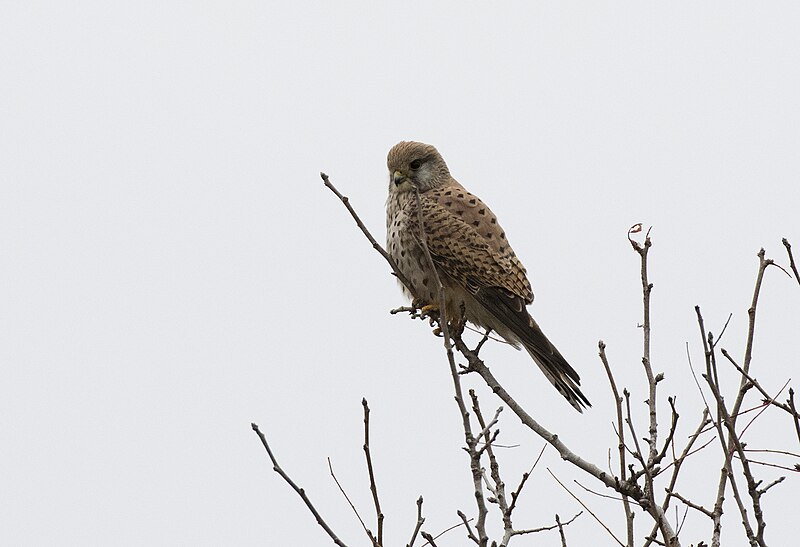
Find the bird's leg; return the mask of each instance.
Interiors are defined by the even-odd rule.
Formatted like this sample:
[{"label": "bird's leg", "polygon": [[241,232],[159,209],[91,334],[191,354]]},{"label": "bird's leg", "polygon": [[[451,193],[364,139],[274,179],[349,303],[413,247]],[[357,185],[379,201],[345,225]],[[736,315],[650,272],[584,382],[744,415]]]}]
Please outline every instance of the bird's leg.
[{"label": "bird's leg", "polygon": [[419,309],[419,316],[422,318],[429,318],[431,322],[431,326],[435,322],[439,320],[439,306],[436,304],[427,304],[420,300],[416,300],[411,304]]},{"label": "bird's leg", "polygon": [[420,312],[415,316],[417,317],[429,320],[429,324],[433,329],[433,334],[438,337],[442,336],[441,328],[437,325],[440,319],[440,309],[438,305],[434,304],[427,304],[422,300],[417,298],[413,298],[411,306]]},{"label": "bird's leg", "polygon": [[421,307],[420,310],[423,314],[431,316],[439,314],[439,306],[435,304],[428,304]]}]

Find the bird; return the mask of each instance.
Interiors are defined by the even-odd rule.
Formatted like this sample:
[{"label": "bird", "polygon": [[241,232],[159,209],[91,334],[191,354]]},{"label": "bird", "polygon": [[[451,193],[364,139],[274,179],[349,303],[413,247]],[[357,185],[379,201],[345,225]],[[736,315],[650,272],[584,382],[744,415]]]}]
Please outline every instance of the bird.
[{"label": "bird", "polygon": [[[445,161],[433,145],[413,141],[400,141],[388,153],[389,186],[386,207],[386,249],[409,286],[400,285],[415,306],[438,310],[438,284],[429,263],[434,265],[445,294],[445,318],[452,320],[462,317],[480,328],[492,330],[517,349],[524,348],[552,384],[579,413],[592,405],[581,390],[579,375],[544,334],[527,309],[534,297],[526,269],[514,252],[496,216],[480,198],[466,190],[451,174]],[[423,242],[427,247],[431,260],[426,255]]]}]

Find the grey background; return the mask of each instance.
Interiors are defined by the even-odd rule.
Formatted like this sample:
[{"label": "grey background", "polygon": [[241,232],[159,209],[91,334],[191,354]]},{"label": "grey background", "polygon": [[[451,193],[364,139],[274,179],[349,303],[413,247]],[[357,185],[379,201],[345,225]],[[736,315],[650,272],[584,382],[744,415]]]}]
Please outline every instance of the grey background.
[{"label": "grey background", "polygon": [[[416,496],[425,495],[426,529],[434,534],[457,522],[456,510],[474,513],[467,460],[441,343],[420,323],[386,313],[404,302],[389,271],[318,177],[323,169],[351,200],[377,237],[383,239],[386,151],[402,138],[426,141],[438,146],[457,179],[493,206],[530,274],[537,297],[532,310],[545,331],[580,372],[594,409],[580,417],[552,389],[524,354],[496,344],[484,351],[494,371],[533,414],[583,456],[603,466],[613,442],[611,399],[595,346],[603,338],[619,382],[634,390],[639,430],[644,432],[638,262],[624,235],[636,221],[652,227],[653,366],[667,375],[660,391],[679,395],[681,441],[695,426],[702,402],[688,372],[686,343],[696,365],[702,359],[693,306],[702,305],[708,327],[718,333],[731,311],[734,315],[722,345],[741,359],[759,247],[785,264],[781,236],[799,245],[800,9],[797,3],[425,2],[29,2],[0,3],[0,543],[7,545],[326,545],[330,542],[292,491],[272,471],[249,422],[260,423],[280,459],[346,541],[366,546],[358,524],[327,473],[326,456],[364,515],[371,516],[361,445],[361,397],[373,406],[373,451],[391,545],[406,544],[413,526]],[[800,289],[775,268],[767,274],[758,320],[754,372],[774,392],[795,372]],[[550,524],[556,511],[565,519],[580,509],[544,470],[549,466],[622,536],[621,508],[581,490],[572,480],[600,488],[547,451],[520,502],[516,523],[523,528]],[[500,453],[507,483],[515,484],[543,445],[505,411],[500,441],[520,446]],[[720,465],[719,447],[712,444],[686,470],[677,490],[710,507]],[[767,496],[768,540],[782,545],[795,530],[796,478]],[[787,418],[769,410],[745,438],[752,446],[797,449]],[[572,545],[612,545],[612,540],[586,514],[567,529]],[[684,544],[710,537],[709,524],[690,512]],[[743,545],[733,504],[726,511],[724,545]],[[519,544],[559,545],[556,533],[517,540]],[[465,385],[478,388],[488,412],[498,403],[473,377]],[[461,529],[442,537],[441,545],[466,545]],[[786,472],[758,467],[759,476],[770,480]],[[640,537],[650,530],[641,514],[636,520]]]}]

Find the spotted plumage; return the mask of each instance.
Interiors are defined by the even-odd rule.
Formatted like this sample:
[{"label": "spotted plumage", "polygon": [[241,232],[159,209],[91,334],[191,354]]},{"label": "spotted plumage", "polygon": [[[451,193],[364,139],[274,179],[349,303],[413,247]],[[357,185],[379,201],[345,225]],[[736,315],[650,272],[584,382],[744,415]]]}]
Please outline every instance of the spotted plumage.
[{"label": "spotted plumage", "polygon": [[581,391],[579,376],[547,338],[527,311],[526,306],[533,302],[533,293],[524,267],[515,254],[497,218],[482,200],[469,192],[452,177],[443,159],[433,146],[416,142],[400,142],[390,150],[387,161],[390,177],[387,205],[387,250],[411,285],[403,290],[420,304],[438,304],[434,278],[421,244],[423,238],[429,250],[441,281],[445,288],[446,314],[451,319],[460,317],[462,309],[467,320],[483,328],[490,328],[516,347],[524,347],[558,391],[579,411],[590,404]]}]

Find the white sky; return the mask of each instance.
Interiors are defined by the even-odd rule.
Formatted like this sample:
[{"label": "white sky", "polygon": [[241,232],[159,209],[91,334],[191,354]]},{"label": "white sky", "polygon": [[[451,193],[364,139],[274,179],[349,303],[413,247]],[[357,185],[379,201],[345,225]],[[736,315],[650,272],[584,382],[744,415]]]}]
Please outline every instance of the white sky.
[{"label": "white sky", "polygon": [[[687,369],[686,342],[697,365],[702,358],[692,306],[701,304],[709,328],[718,333],[731,311],[734,315],[722,345],[741,358],[759,247],[784,264],[783,236],[800,248],[800,6],[796,3],[400,2],[26,2],[0,3],[0,543],[7,545],[326,545],[330,542],[294,493],[272,471],[249,422],[260,423],[285,468],[308,492],[329,522],[350,545],[367,545],[357,522],[328,475],[326,456],[364,515],[372,519],[362,453],[361,397],[368,397],[373,411],[373,452],[391,545],[406,545],[413,527],[416,496],[425,496],[426,529],[434,534],[457,522],[456,509],[474,514],[467,457],[441,345],[421,323],[386,313],[404,302],[387,268],[317,176],[324,169],[378,237],[383,240],[386,151],[402,138],[426,141],[438,146],[457,179],[493,206],[531,275],[537,299],[531,311],[579,373],[594,409],[580,417],[552,389],[525,354],[497,345],[483,351],[491,367],[532,414],[582,456],[603,466],[613,442],[611,398],[595,347],[604,338],[618,381],[634,391],[640,431],[645,431],[640,353],[638,263],[624,236],[636,221],[652,226],[654,367],[666,373],[661,392],[678,394],[681,441],[696,425],[701,402]],[[768,389],[777,390],[795,372],[800,289],[775,268],[767,276],[758,319],[754,372]],[[519,504],[517,526],[542,526],[581,510],[544,470],[548,466],[623,535],[619,505],[583,492],[571,480],[600,489],[548,450]],[[500,452],[506,483],[515,484],[543,445],[505,411],[500,442],[520,447]],[[766,496],[767,540],[780,546],[795,531],[796,477]],[[709,507],[721,464],[716,444],[689,465],[677,490]],[[788,419],[770,410],[746,439],[755,447],[797,448]],[[571,545],[612,545],[612,540],[586,514],[567,529]],[[690,513],[684,545],[710,538],[709,524]],[[478,388],[488,414],[499,403],[474,377],[465,386]],[[734,504],[727,506],[725,530],[741,536]],[[442,537],[441,546],[463,546],[467,542],[461,529]],[[557,533],[514,542],[558,546]],[[758,477],[770,481],[784,472],[758,467]],[[644,515],[637,516],[638,537],[650,531]],[[745,545],[728,534],[724,545]]]}]

